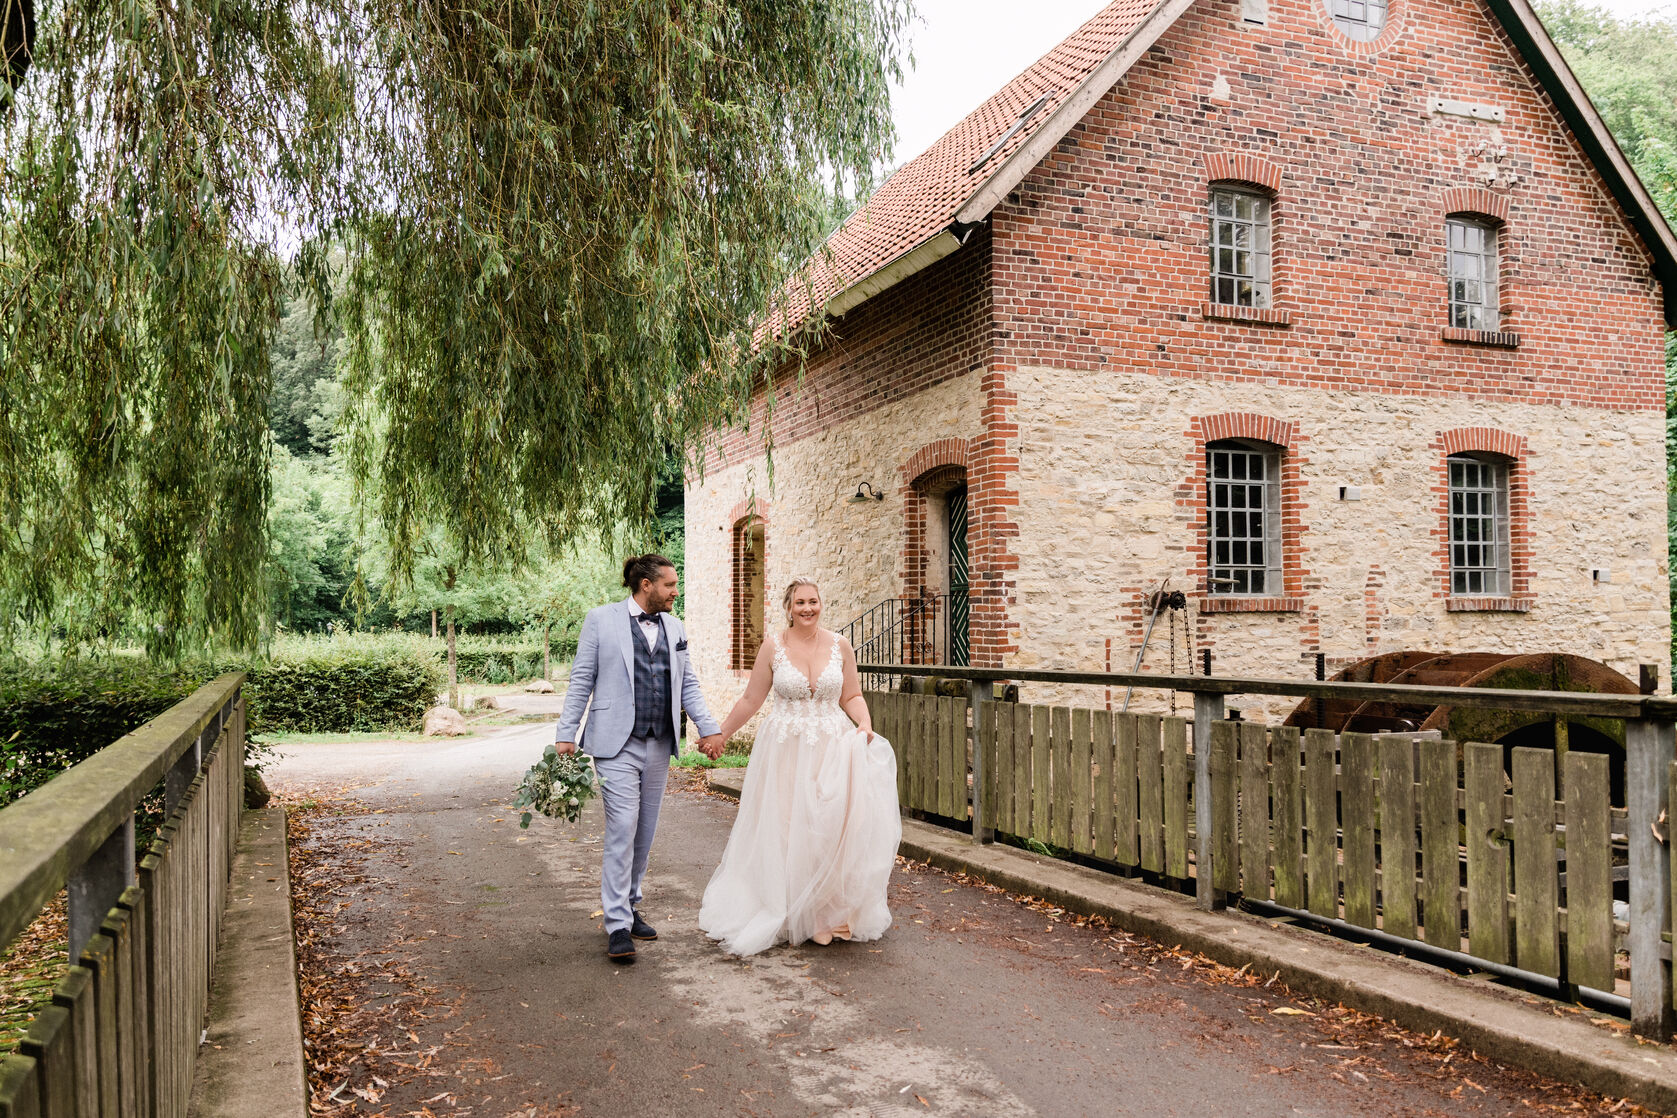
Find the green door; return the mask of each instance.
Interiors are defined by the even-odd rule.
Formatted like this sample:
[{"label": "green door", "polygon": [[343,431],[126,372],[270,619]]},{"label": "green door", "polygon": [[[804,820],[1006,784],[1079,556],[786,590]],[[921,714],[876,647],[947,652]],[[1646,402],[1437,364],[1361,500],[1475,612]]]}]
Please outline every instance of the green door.
[{"label": "green door", "polygon": [[970,657],[969,628],[969,580],[967,531],[968,519],[968,493],[965,485],[951,491],[947,497],[949,554],[948,662],[953,666],[968,666]]}]

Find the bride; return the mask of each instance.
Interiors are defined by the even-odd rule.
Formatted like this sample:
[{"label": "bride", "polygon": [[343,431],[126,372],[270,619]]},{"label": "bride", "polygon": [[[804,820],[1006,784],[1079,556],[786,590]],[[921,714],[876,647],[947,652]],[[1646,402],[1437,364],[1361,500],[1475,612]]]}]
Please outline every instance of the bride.
[{"label": "bride", "polygon": [[770,636],[760,648],[746,691],[722,723],[721,738],[726,741],[756,713],[772,690],[776,703],[755,736],[736,821],[719,865],[706,889],[698,922],[728,953],[749,956],[781,942],[879,939],[891,923],[885,891],[901,835],[894,756],[888,741],[873,734],[850,643],[818,625],[823,605],[815,582],[799,577],[788,588],[782,601],[791,627],[783,634]]}]

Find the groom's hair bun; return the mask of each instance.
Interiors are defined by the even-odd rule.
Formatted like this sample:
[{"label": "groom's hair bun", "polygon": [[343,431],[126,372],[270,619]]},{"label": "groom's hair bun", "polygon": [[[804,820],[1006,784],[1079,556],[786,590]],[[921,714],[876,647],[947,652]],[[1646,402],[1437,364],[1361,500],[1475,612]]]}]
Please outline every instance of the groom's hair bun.
[{"label": "groom's hair bun", "polygon": [[634,556],[625,561],[623,572],[623,585],[633,593],[638,591],[643,580],[657,581],[662,568],[675,568],[673,561],[661,555],[649,553],[644,555]]}]

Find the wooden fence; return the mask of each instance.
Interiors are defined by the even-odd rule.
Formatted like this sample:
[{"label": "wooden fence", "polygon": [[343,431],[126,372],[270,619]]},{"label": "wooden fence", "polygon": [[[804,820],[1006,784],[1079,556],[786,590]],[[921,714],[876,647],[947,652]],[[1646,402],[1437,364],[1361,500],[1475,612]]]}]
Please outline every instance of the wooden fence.
[{"label": "wooden fence", "polygon": [[[1615,713],[1627,722],[1628,807],[1611,805],[1608,757],[1572,750],[1558,767],[1552,750],[1445,741],[1433,736],[1344,734],[1221,720],[1221,695],[1267,693],[1262,683],[1186,677],[1200,687],[1196,719],[990,701],[991,679],[974,679],[972,699],[885,691],[867,694],[876,726],[897,748],[902,806],[972,829],[980,842],[997,833],[1036,841],[1123,868],[1157,873],[1215,908],[1236,899],[1256,902],[1554,981],[1570,997],[1581,988],[1613,994],[1625,953],[1630,962],[1630,1011],[1640,1033],[1669,1033],[1674,996],[1670,941],[1674,885],[1666,821],[1677,817],[1667,792],[1677,781],[1669,698],[1551,695],[1557,709]],[[1536,692],[1455,693],[1457,704],[1539,709]],[[1614,876],[1631,881],[1628,919],[1614,920]],[[1002,674],[940,668],[920,672],[958,677]]]},{"label": "wooden fence", "polygon": [[[242,802],[246,732],[241,673],[217,678],[169,711],[0,812],[0,947],[11,942],[64,888],[69,888],[71,967],[13,1055],[0,1056],[0,1118],[176,1118],[187,1113],[194,1061],[207,1002]],[[162,784],[165,820],[145,854],[135,863],[134,809]]]}]

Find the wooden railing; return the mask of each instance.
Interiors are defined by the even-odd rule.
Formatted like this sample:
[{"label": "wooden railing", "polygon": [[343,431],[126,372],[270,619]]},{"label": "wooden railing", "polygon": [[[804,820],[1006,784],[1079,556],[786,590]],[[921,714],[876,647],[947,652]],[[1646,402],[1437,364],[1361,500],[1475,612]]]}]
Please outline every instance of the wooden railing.
[{"label": "wooden railing", "polygon": [[[70,958],[75,960],[13,1054],[0,1054],[0,1118],[91,1118],[95,1116],[174,1118],[187,1114],[194,1062],[210,986],[242,802],[246,727],[240,672],[214,680],[171,709],[0,812],[0,949],[17,937],[63,889],[68,891]],[[161,789],[165,818],[144,855],[136,862],[134,818],[139,803]]]},{"label": "wooden railing", "polygon": [[[1672,1019],[1670,823],[1677,813],[1668,791],[1677,784],[1677,703],[1669,697],[1484,690],[1322,682],[894,666],[894,674],[966,681],[968,696],[869,692],[876,727],[897,749],[902,806],[971,830],[979,842],[999,833],[1172,881],[1211,909],[1236,901],[1287,912],[1526,978],[1549,981],[1563,997],[1593,991],[1598,1002],[1625,1004],[1639,1034],[1668,1036]],[[1625,719],[1627,805],[1610,805],[1609,757],[1573,750],[1560,763],[1548,748],[1514,748],[1509,772],[1502,745],[1449,742],[1434,735],[1344,734],[1223,720],[1223,698],[1235,694],[1442,703],[1463,707]],[[1195,697],[1195,719],[992,701],[996,681],[1189,690]],[[1628,879],[1628,913],[1614,921],[1614,878]],[[1629,956],[1629,1001],[1614,992],[1621,951]]]}]

